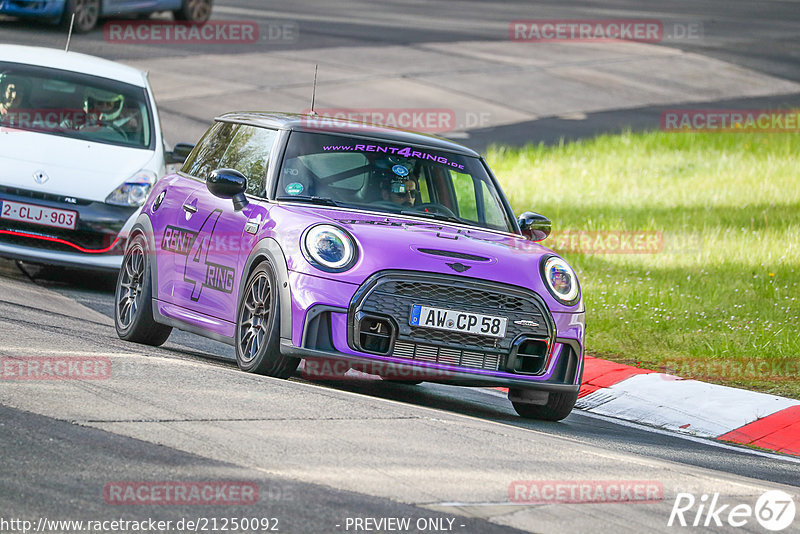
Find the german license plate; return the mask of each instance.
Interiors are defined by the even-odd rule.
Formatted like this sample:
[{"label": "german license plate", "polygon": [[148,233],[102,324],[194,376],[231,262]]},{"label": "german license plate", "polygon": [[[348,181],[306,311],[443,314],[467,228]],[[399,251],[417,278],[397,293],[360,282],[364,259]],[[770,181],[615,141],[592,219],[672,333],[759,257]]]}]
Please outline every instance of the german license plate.
[{"label": "german license plate", "polygon": [[77,221],[77,212],[69,210],[65,210],[11,201],[2,200],[0,203],[0,218],[59,228],[70,229],[75,229]]},{"label": "german license plate", "polygon": [[507,317],[501,317],[432,307],[414,304],[411,310],[410,325],[419,327],[458,332],[500,338],[505,336],[507,321]]}]

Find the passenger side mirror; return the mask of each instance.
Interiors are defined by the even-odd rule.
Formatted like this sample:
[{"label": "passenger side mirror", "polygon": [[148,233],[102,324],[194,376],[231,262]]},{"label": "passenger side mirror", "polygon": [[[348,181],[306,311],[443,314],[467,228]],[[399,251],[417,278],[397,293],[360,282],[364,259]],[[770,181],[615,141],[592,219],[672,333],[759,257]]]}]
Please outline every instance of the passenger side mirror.
[{"label": "passenger side mirror", "polygon": [[183,164],[191,152],[194,148],[194,145],[186,143],[177,143],[173,149],[165,154],[167,164]]},{"label": "passenger side mirror", "polygon": [[523,234],[529,239],[535,242],[541,241],[547,238],[550,234],[552,225],[550,220],[544,216],[533,212],[523,212],[518,219],[519,226]]},{"label": "passenger side mirror", "polygon": [[235,211],[239,211],[248,205],[248,201],[244,193],[247,188],[247,179],[243,174],[236,170],[223,168],[212,171],[207,178],[206,183],[208,190],[215,196],[225,199],[229,198],[233,200],[233,206]]}]

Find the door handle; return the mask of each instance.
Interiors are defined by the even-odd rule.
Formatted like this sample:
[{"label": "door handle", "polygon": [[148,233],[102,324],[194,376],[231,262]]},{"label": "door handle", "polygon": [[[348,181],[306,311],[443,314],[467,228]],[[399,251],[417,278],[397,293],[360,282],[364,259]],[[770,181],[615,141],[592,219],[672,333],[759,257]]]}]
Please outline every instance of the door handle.
[{"label": "door handle", "polygon": [[196,206],[194,205],[184,203],[182,207],[188,213],[196,213],[198,210]]}]

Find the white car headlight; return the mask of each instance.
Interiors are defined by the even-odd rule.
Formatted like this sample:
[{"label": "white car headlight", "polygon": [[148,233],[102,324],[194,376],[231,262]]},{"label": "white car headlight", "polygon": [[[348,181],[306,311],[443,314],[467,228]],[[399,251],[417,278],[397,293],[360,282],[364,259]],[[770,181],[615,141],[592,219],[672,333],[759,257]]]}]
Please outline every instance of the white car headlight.
[{"label": "white car headlight", "polygon": [[555,256],[549,256],[542,259],[542,276],[550,292],[554,298],[563,304],[570,306],[576,304],[580,295],[580,289],[577,276],[573,270],[566,261],[559,257]]},{"label": "white car headlight", "polygon": [[304,236],[302,249],[307,260],[316,267],[327,272],[341,272],[350,269],[357,259],[357,249],[354,239],[345,231],[337,226],[325,224],[319,224],[308,229]]},{"label": "white car headlight", "polygon": [[105,202],[109,204],[131,207],[138,207],[143,205],[152,187],[155,183],[157,177],[155,172],[147,170],[140,170],[107,196]]}]

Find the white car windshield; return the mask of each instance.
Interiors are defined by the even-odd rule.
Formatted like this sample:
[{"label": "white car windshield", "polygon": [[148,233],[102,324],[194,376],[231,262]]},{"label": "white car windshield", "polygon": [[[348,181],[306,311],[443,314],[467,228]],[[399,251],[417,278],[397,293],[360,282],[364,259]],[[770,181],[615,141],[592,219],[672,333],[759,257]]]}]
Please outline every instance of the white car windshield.
[{"label": "white car windshield", "polygon": [[108,144],[152,149],[153,139],[153,125],[147,94],[144,88],[104,78],[57,69],[0,61],[0,128],[26,130]]},{"label": "white car windshield", "polygon": [[512,232],[514,227],[504,206],[501,195],[479,158],[418,146],[411,146],[395,142],[306,132],[293,132],[287,144],[276,195],[278,199],[351,207],[447,220],[498,230]]}]

